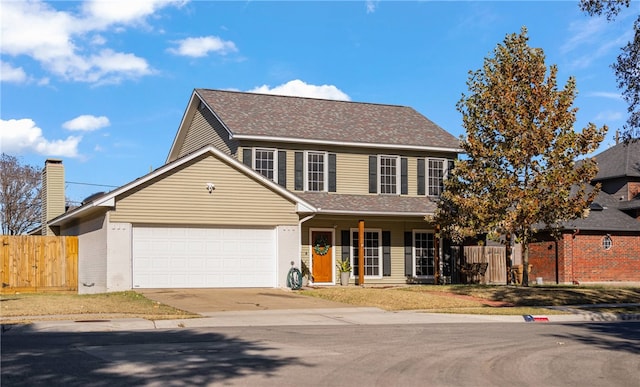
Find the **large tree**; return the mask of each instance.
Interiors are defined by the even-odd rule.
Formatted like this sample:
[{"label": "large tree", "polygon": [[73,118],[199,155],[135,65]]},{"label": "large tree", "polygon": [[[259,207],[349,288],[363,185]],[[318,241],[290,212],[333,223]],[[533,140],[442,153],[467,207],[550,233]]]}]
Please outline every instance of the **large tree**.
[{"label": "large tree", "polygon": [[[633,39],[621,48],[621,52],[618,56],[616,61],[612,66],[615,73],[618,84],[618,88],[622,90],[623,97],[628,104],[628,110],[629,116],[624,127],[623,135],[623,139],[628,140],[640,137],[640,14],[636,19],[633,25],[634,34]],[[598,16],[605,15],[608,21],[614,20],[624,7],[628,8],[630,4],[630,0],[580,0],[580,8],[592,16]]]},{"label": "large tree", "polygon": [[[528,47],[527,29],[523,27],[521,33],[507,35],[503,44],[498,44],[492,57],[486,58],[482,69],[470,72],[468,81],[469,95],[463,94],[456,107],[462,114],[466,136],[461,139],[461,146],[467,154],[456,165],[445,183],[445,188],[436,216],[445,234],[456,239],[481,233],[515,236],[517,242],[522,243],[524,267],[528,267],[528,245],[539,228],[558,229],[560,222],[581,216],[598,191],[586,189],[597,170],[595,161],[589,158],[578,159],[596,149],[606,133],[606,127],[598,129],[591,123],[579,133],[574,130],[577,108],[572,107],[576,94],[574,79],[570,77],[562,90],[557,87],[557,68],[553,64],[547,71],[543,49]],[[528,286],[528,270],[524,270],[523,285]]]},{"label": "large tree", "polygon": [[41,222],[41,203],[40,190],[41,172],[34,167],[21,164],[16,157],[2,153],[0,157],[0,220],[2,235],[16,235],[23,234],[37,227]]}]

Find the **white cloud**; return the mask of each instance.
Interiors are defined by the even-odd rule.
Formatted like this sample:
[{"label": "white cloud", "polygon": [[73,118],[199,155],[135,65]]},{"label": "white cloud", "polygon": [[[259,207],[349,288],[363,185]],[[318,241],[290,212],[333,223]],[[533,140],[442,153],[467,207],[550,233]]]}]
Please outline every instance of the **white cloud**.
[{"label": "white cloud", "polygon": [[366,10],[368,14],[370,13],[374,13],[377,7],[377,3],[380,1],[372,0],[367,0],[366,3]]},{"label": "white cloud", "polygon": [[63,128],[73,131],[93,131],[110,125],[109,119],[105,116],[81,115],[62,124]]},{"label": "white cloud", "polygon": [[633,39],[633,32],[629,30],[625,30],[620,33],[615,31],[605,18],[597,17],[592,17],[582,21],[571,23],[568,33],[569,37],[560,49],[561,53],[571,58],[570,64],[571,68],[575,69],[586,68],[597,59],[611,56],[631,39]]},{"label": "white cloud", "polygon": [[620,93],[612,92],[591,92],[586,94],[588,95],[586,96],[595,97],[600,97],[610,99],[621,100],[623,99],[621,94]]},{"label": "white cloud", "polygon": [[70,136],[63,140],[48,140],[43,137],[43,133],[41,128],[37,127],[34,121],[30,119],[17,119],[4,120],[0,119],[0,142],[2,145],[2,151],[8,154],[17,155],[31,152],[47,156],[78,157],[78,145],[82,138],[79,136]]},{"label": "white cloud", "polygon": [[19,67],[14,67],[10,64],[0,60],[0,82],[7,82],[22,83],[26,82],[28,78],[23,68]]},{"label": "white cloud", "polygon": [[143,21],[147,16],[151,15],[160,9],[169,5],[181,6],[187,2],[183,0],[174,1],[164,0],[113,0],[109,1],[99,0],[91,0],[83,4],[83,10],[88,19],[99,25],[107,26],[113,24],[129,24]]},{"label": "white cloud", "polygon": [[46,4],[38,1],[24,2],[11,1],[3,2],[2,23],[1,31],[3,36],[2,52],[11,55],[28,55],[40,61],[44,61],[63,56],[71,55],[75,49],[71,39],[72,29],[76,24],[74,18],[69,14],[57,11]]},{"label": "white cloud", "polygon": [[[28,56],[38,62],[46,71],[68,80],[83,82],[116,83],[124,79],[137,78],[154,72],[146,60],[130,53],[121,53],[106,48],[96,53],[94,45],[105,46],[107,42],[104,36],[91,34],[107,29],[143,23],[145,19],[161,8],[173,5],[182,5],[184,1],[143,0],[139,1],[101,1],[97,0],[84,3],[82,13],[65,12],[56,10],[49,4],[37,0],[33,1],[8,1],[2,3],[0,35],[4,36],[0,50],[6,62],[8,57]],[[125,61],[122,65],[115,63],[120,61]]]},{"label": "white cloud", "polygon": [[108,42],[107,41],[105,37],[99,34],[97,34],[92,37],[90,41],[90,44],[95,46],[96,45],[104,45]]},{"label": "white cloud", "polygon": [[267,84],[248,91],[256,93],[292,96],[337,100],[350,101],[350,97],[335,86],[331,85],[322,85],[320,86],[308,84],[300,80],[293,80],[284,84],[271,88]]},{"label": "white cloud", "polygon": [[222,55],[224,55],[230,52],[237,52],[237,49],[234,43],[230,41],[225,41],[218,37],[214,36],[207,36],[203,37],[187,38],[183,40],[172,42],[177,44],[177,48],[171,48],[167,50],[176,55],[194,57],[204,57],[210,52],[216,52]]},{"label": "white cloud", "polygon": [[625,116],[622,112],[618,111],[613,111],[609,110],[607,111],[599,112],[594,119],[598,122],[606,122],[619,121],[625,118]]}]

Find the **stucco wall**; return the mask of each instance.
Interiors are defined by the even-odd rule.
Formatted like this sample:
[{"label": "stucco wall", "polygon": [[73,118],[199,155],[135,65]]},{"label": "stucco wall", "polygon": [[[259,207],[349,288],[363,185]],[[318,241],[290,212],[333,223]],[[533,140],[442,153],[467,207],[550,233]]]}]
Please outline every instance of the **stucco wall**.
[{"label": "stucco wall", "polygon": [[277,286],[283,288],[287,286],[287,277],[288,273],[291,268],[291,262],[294,262],[295,267],[300,268],[299,243],[299,230],[297,225],[286,225],[276,227],[277,243],[277,248],[276,252],[277,260]]},{"label": "stucco wall", "polygon": [[130,223],[110,223],[107,228],[108,242],[108,248],[107,253],[108,257],[107,276],[107,291],[123,291],[132,289],[132,259],[131,255],[132,249],[132,228]]},{"label": "stucco wall", "polygon": [[71,228],[65,230],[63,235],[78,235],[78,294],[89,294],[102,293],[107,291],[107,234],[107,215],[102,215],[95,218],[89,219],[81,222]]}]

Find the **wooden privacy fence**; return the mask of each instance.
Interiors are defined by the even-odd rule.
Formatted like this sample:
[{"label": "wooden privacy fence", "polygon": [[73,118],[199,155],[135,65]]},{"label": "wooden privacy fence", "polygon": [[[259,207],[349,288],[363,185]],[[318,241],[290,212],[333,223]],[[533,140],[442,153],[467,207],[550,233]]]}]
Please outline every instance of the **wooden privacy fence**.
[{"label": "wooden privacy fence", "polygon": [[55,236],[3,236],[0,248],[2,260],[0,276],[2,282],[0,293],[25,292],[72,291],[77,290],[78,266],[78,238],[74,236],[61,237]]},{"label": "wooden privacy fence", "polygon": [[464,246],[464,261],[467,263],[479,263],[488,262],[488,267],[482,283],[506,284],[507,277],[506,270],[506,248],[502,246]]}]

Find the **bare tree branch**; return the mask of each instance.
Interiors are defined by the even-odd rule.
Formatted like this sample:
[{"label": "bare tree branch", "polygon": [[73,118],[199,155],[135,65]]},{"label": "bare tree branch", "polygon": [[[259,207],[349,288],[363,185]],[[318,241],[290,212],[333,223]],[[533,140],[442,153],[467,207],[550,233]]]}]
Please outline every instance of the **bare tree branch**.
[{"label": "bare tree branch", "polygon": [[0,222],[2,234],[7,235],[17,235],[27,233],[41,224],[41,173],[37,168],[27,165],[21,165],[17,158],[3,153],[0,158]]}]

